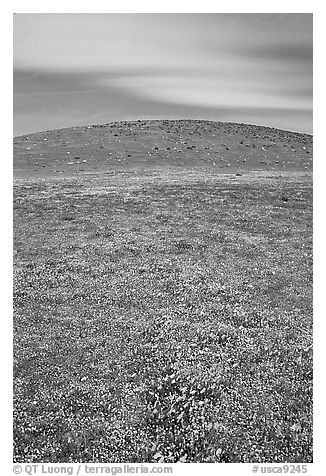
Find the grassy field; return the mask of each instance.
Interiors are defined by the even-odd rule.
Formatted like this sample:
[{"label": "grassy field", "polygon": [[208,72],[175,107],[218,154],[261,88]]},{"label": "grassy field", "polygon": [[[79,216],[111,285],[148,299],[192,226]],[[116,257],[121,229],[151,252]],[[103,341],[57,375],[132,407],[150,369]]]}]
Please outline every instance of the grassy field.
[{"label": "grassy field", "polygon": [[20,176],[14,180],[14,462],[312,462],[312,180],[310,171],[253,171],[220,175],[213,167],[170,166],[114,168],[99,174]]}]

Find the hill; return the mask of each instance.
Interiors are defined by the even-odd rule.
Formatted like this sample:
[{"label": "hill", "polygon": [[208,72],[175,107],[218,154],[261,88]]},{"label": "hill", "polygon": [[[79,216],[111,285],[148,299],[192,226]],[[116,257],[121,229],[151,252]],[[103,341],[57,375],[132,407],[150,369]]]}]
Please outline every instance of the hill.
[{"label": "hill", "polygon": [[14,461],[21,462],[271,462],[303,463],[312,461],[312,136],[255,126],[199,121],[137,121],[45,132],[14,138]]},{"label": "hill", "polygon": [[241,170],[303,171],[312,169],[312,136],[265,127],[241,124],[186,120],[174,121],[147,121],[123,122],[49,131],[14,138],[14,166],[15,174],[26,176],[59,175],[73,175],[89,172],[101,172],[118,168],[122,169],[164,167],[211,167],[220,173]]}]

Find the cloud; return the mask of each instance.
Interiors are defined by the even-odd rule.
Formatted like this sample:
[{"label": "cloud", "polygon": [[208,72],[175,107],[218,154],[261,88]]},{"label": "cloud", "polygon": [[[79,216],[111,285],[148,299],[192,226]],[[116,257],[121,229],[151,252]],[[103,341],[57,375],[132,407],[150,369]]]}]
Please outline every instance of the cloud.
[{"label": "cloud", "polygon": [[[14,102],[15,122],[22,132],[25,118],[27,128],[40,126],[42,117],[43,130],[57,124],[67,126],[92,118],[116,120],[146,116],[179,116],[205,114],[211,119],[266,123],[280,127],[307,131],[313,128],[308,123],[312,108],[312,16],[302,14],[69,14],[20,14],[15,16],[14,55]],[[37,110],[42,112],[37,118]]]},{"label": "cloud", "polygon": [[[311,111],[306,108],[284,108],[274,106],[266,107],[263,102],[255,104],[249,102],[241,105],[238,101],[227,100],[214,102],[210,100],[211,94],[209,92],[207,101],[189,101],[187,97],[177,96],[174,101],[159,94],[139,94],[139,87],[131,87],[129,81],[134,81],[146,77],[144,71],[134,76],[128,71],[124,77],[122,70],[111,74],[111,81],[99,86],[104,78],[109,78],[104,73],[90,74],[35,72],[15,73],[16,83],[20,83],[14,98],[14,125],[15,135],[49,129],[67,127],[74,125],[83,125],[127,119],[134,120],[141,118],[194,118],[239,122],[248,122],[296,130],[311,132]],[[128,83],[124,86],[123,79]],[[152,79],[156,76],[148,76]]]},{"label": "cloud", "polygon": [[294,45],[282,44],[280,45],[274,45],[266,47],[261,47],[251,48],[249,54],[255,57],[260,59],[264,59],[276,61],[282,61],[292,65],[296,63],[301,66],[302,65],[306,65],[311,68],[313,59],[313,49],[311,45]]}]

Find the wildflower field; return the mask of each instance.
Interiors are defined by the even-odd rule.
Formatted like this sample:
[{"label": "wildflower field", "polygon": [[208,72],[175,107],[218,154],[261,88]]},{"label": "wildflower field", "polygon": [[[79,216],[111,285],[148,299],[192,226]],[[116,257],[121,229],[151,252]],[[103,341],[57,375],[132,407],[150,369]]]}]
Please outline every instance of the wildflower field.
[{"label": "wildflower field", "polygon": [[[269,153],[270,169],[266,169],[266,147],[260,144],[246,159],[256,161],[256,166],[248,166],[240,154],[240,141],[235,153],[225,135],[223,140],[223,158],[232,166],[221,169],[208,158],[199,164],[187,154],[183,164],[154,160],[164,141],[148,140],[150,149],[143,144],[144,154],[150,155],[151,164],[133,163],[134,152],[127,150],[122,163],[104,162],[98,155],[96,170],[87,157],[83,171],[82,153],[77,154],[77,144],[65,138],[67,150],[80,162],[77,172],[71,173],[63,154],[54,157],[50,138],[40,145],[40,138],[34,140],[34,149],[43,154],[41,173],[30,171],[36,159],[26,146],[33,138],[17,138],[14,189],[14,462],[312,462],[312,176],[304,155],[310,146],[298,136],[291,140],[302,155],[295,163],[295,151],[291,150],[290,164],[281,168],[281,161]],[[102,146],[110,160],[122,154],[124,140],[115,148],[111,138],[110,147]],[[60,175],[51,170],[54,159],[58,162],[56,169],[64,172]],[[285,148],[274,140],[277,151]]]}]

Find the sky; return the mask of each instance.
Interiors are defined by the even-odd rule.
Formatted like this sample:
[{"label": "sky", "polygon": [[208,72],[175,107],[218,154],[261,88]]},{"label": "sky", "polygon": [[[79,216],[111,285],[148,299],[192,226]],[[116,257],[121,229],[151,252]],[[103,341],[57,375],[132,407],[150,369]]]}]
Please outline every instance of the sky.
[{"label": "sky", "polygon": [[13,78],[14,135],[80,125],[97,124],[123,120],[178,118],[200,119],[251,123],[295,131],[312,133],[312,14],[248,14],[223,14],[219,13],[197,14],[145,14],[141,13],[121,14],[18,13],[14,15]]}]

